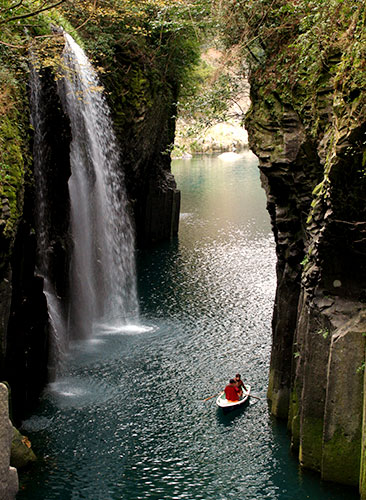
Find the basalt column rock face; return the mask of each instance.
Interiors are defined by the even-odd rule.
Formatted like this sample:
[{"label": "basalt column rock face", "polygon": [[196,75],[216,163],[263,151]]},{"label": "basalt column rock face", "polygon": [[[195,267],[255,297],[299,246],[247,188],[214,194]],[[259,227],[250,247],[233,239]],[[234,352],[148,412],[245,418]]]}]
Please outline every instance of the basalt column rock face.
[{"label": "basalt column rock face", "polygon": [[[41,209],[37,204],[37,191],[39,187],[31,168],[27,173],[22,205],[23,209],[19,217],[15,238],[2,282],[3,296],[6,300],[2,303],[1,320],[3,327],[4,358],[0,366],[1,377],[9,382],[12,392],[13,413],[17,421],[34,406],[48,378],[49,346],[49,320],[43,278],[39,273],[41,256],[37,253],[37,217]],[[50,263],[50,277],[60,297],[67,295],[69,238],[68,234],[69,204],[67,182],[70,174],[69,161],[69,145],[70,137],[68,121],[64,117],[56,91],[56,83],[51,75],[44,74],[40,80],[40,91],[42,95],[43,109],[39,110],[42,117],[42,153],[38,145],[34,155],[42,154],[46,172],[44,179],[48,186],[48,200],[42,201],[47,205],[46,214],[52,233],[50,238],[51,244],[47,250]]]},{"label": "basalt column rock face", "polygon": [[[251,147],[260,159],[261,179],[267,195],[267,205],[271,218],[276,244],[277,258],[277,291],[275,301],[273,320],[273,344],[268,395],[272,403],[272,413],[286,419],[288,412],[291,388],[291,370],[293,355],[293,335],[296,327],[298,302],[300,293],[301,263],[304,257],[305,233],[306,218],[309,211],[313,188],[321,178],[322,170],[312,143],[307,136],[298,114],[289,106],[284,105],[273,95],[269,102],[255,97],[253,87],[252,92],[253,106],[246,123],[250,134]],[[308,167],[304,172],[304,165]]]},{"label": "basalt column rock face", "polygon": [[162,80],[162,75],[157,76],[144,70],[139,61],[126,59],[127,55],[122,50],[118,55],[119,69],[104,78],[117,137],[121,150],[121,159],[128,196],[131,202],[135,224],[137,245],[143,247],[168,239],[178,233],[180,204],[180,194],[171,171],[171,162],[169,149],[174,142],[177,91]]},{"label": "basalt column rock face", "polygon": [[[360,480],[362,495],[366,499],[365,462],[365,412],[363,398],[366,322],[365,294],[366,272],[366,179],[364,165],[366,137],[366,110],[357,93],[344,98],[333,88],[324,86],[314,98],[317,105],[314,115],[310,120],[307,109],[301,108],[296,100],[284,99],[252,81],[252,107],[247,119],[251,147],[259,158],[262,182],[267,194],[268,206],[276,242],[277,262],[277,289],[273,319],[273,338],[268,395],[273,415],[287,419],[292,438],[292,448],[298,451],[300,463],[304,467],[319,471],[324,479],[357,486]],[[317,134],[310,126],[317,121]]]}]

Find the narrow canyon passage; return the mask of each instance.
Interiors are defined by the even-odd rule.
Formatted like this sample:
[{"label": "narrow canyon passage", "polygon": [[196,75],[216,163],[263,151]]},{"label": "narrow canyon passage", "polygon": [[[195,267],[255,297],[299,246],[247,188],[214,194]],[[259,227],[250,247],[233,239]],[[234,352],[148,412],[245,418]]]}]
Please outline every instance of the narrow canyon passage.
[{"label": "narrow canyon passage", "polygon": [[[219,0],[55,0],[15,0],[0,7],[0,334],[1,430],[8,430],[0,450],[0,499],[14,500],[20,475],[20,499],[150,499],[331,499],[366,497],[366,287],[366,11],[359,0]],[[252,388],[253,396],[247,407],[225,418],[216,406],[215,397],[237,371]],[[18,443],[25,457],[18,460]]]},{"label": "narrow canyon passage", "polygon": [[[297,460],[289,453],[286,426],[270,417],[265,399],[268,373],[271,337],[270,327],[275,286],[275,262],[274,245],[255,157],[247,152],[240,161],[225,163],[212,156],[174,162],[173,169],[183,200],[179,238],[138,255],[138,266],[141,324],[115,328],[102,324],[89,341],[73,343],[69,354],[66,374],[46,389],[39,411],[24,423],[24,430],[30,437],[37,454],[44,457],[29,473],[22,476],[22,486],[18,498],[23,500],[84,499],[92,500],[183,499],[330,499],[353,498],[353,490],[320,482],[318,476],[299,472]],[[237,370],[252,384],[253,390],[262,400],[253,400],[245,410],[224,417],[216,407],[214,399],[203,403],[201,399],[217,393]]]}]

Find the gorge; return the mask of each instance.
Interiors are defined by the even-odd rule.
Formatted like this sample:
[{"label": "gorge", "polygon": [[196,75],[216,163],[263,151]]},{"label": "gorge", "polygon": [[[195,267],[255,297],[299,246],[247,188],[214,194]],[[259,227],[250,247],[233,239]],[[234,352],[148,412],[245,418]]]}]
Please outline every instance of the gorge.
[{"label": "gorge", "polygon": [[[364,199],[366,180],[363,169],[365,150],[364,94],[358,81],[363,71],[357,67],[357,59],[363,57],[365,36],[364,13],[356,4],[346,1],[343,10],[330,5],[326,17],[320,17],[318,37],[325,45],[314,43],[314,32],[301,35],[301,28],[317,15],[317,9],[308,12],[291,42],[298,45],[299,57],[304,57],[304,50],[308,51],[308,59],[315,58],[305,80],[301,77],[303,60],[290,66],[295,78],[290,82],[288,60],[290,44],[288,38],[278,59],[257,71],[257,81],[252,80],[252,108],[246,119],[251,146],[259,158],[262,180],[267,196],[277,247],[277,289],[273,321],[273,343],[268,393],[272,413],[287,420],[292,439],[292,448],[297,451],[302,467],[320,471],[322,479],[360,486],[361,498],[365,496],[363,475],[364,437],[364,421],[365,311],[364,293],[365,273],[365,212]],[[332,16],[341,16],[338,25],[339,32],[325,42],[326,31],[333,20]],[[279,79],[277,89],[273,92],[273,68],[276,63]],[[349,79],[341,84],[341,75],[347,66]],[[268,55],[279,48],[268,43],[266,48]],[[342,36],[342,26],[349,27],[349,21],[352,27]]]},{"label": "gorge", "polygon": [[[68,36],[66,60],[60,59],[65,43],[49,17],[27,28],[27,36],[53,41],[18,59],[11,45],[25,40],[12,38],[17,29],[8,21],[0,53],[5,70],[1,72],[2,95],[0,249],[0,379],[10,383],[13,422],[19,424],[39,407],[39,397],[44,387],[63,371],[48,355],[64,352],[71,338],[71,369],[46,395],[44,420],[27,420],[29,430],[39,435],[53,423],[60,430],[58,405],[71,412],[70,398],[76,400],[75,426],[83,424],[79,417],[98,420],[100,413],[89,412],[91,406],[107,406],[131,387],[118,371],[135,381],[131,361],[140,377],[148,375],[158,388],[164,375],[160,363],[177,382],[181,366],[190,381],[203,376],[178,356],[175,344],[195,360],[195,343],[188,331],[197,332],[193,317],[202,327],[197,338],[207,342],[218,371],[212,373],[201,350],[198,362],[214,378],[225,379],[225,367],[237,369],[225,356],[216,358],[217,342],[223,352],[227,329],[233,329],[235,342],[253,341],[235,329],[235,317],[247,333],[262,313],[267,322],[256,329],[268,332],[268,311],[272,308],[270,291],[252,317],[243,314],[258,292],[246,274],[239,283],[229,258],[229,240],[240,268],[240,256],[253,254],[250,226],[237,228],[223,244],[210,235],[202,247],[216,264],[216,251],[233,277],[230,302],[223,288],[200,288],[209,281],[203,270],[197,280],[187,271],[197,265],[192,256],[177,276],[173,273],[197,227],[189,227],[191,212],[182,212],[182,239],[163,244],[178,232],[180,193],[170,170],[169,146],[173,142],[178,93],[186,78],[177,68],[193,66],[195,29],[187,36],[173,25],[166,26],[164,16],[147,2],[147,17],[157,23],[141,35],[128,24],[130,12],[93,11],[93,2],[65,3],[60,12],[72,27],[83,26],[73,34],[103,69],[98,79],[82,52]],[[365,12],[355,0],[320,2],[260,1],[228,3],[222,29],[231,43],[242,43],[248,54],[252,106],[245,120],[251,148],[257,156],[275,240],[277,284],[272,323],[273,338],[267,390],[271,413],[287,422],[292,449],[303,468],[319,472],[322,479],[358,488],[365,499],[365,421],[364,384],[366,316],[365,311],[365,142]],[[163,260],[172,250],[175,258],[167,257],[168,276],[157,288],[140,282],[139,295],[134,284],[134,225],[140,268],[153,277],[160,267],[158,258],[150,269],[146,264],[156,250],[143,250],[155,244]],[[207,465],[217,452],[198,439],[196,448],[178,449],[204,462],[206,493],[221,498],[215,474]],[[260,352],[269,358],[268,345],[253,339],[254,357],[247,350],[240,362],[252,361],[254,378],[263,398],[267,379]],[[133,419],[133,403],[126,398],[126,416],[117,408],[122,427],[112,420],[122,435],[129,436],[127,414]],[[259,485],[254,480],[252,493],[286,499],[284,490]],[[148,425],[153,437],[162,424],[158,410],[149,407],[158,428],[151,429],[144,419],[145,404],[139,400],[141,430]],[[265,257],[258,266],[270,274],[270,244],[254,236]],[[251,425],[244,416],[228,425],[218,419],[218,428],[239,432],[239,424]],[[246,217],[228,196],[216,220],[231,210]],[[123,459],[128,461],[129,446],[143,446],[131,429],[133,439],[126,437]],[[182,465],[176,465],[186,481],[201,477],[194,464],[186,460],[194,472],[191,477]],[[176,368],[161,354],[157,331],[161,334]],[[92,360],[90,387],[84,385],[82,374],[88,358]],[[81,355],[79,342],[87,342],[94,323],[99,325],[87,350]],[[116,362],[116,372],[106,372],[119,348],[125,365]],[[173,481],[165,494],[190,494]],[[216,316],[215,308],[224,310],[221,327],[207,318]],[[78,186],[76,166],[86,164],[86,175]],[[143,471],[143,461],[156,468],[145,455],[140,463],[131,465],[131,470]],[[177,415],[170,394],[163,411]],[[140,341],[151,356],[153,368],[138,348]],[[152,472],[154,487],[159,495],[160,474]],[[204,235],[206,218],[193,219]],[[152,437],[150,453],[164,444]],[[86,394],[95,390],[101,399],[88,400]],[[137,295],[144,298],[140,322]],[[84,449],[78,447],[84,465],[89,461]],[[206,181],[202,173],[196,177],[196,188]],[[127,491],[135,491],[125,478],[120,479]],[[33,58],[42,56],[46,62],[39,68]],[[185,287],[184,272],[196,285]],[[217,175],[212,181],[226,187],[225,180]],[[181,335],[169,337],[169,324]],[[75,391],[66,388],[71,379],[77,382]],[[93,349],[100,344],[106,348],[105,355]],[[104,174],[94,165],[109,164]],[[208,301],[195,296],[195,286]],[[210,238],[217,243],[215,251],[209,245]],[[169,311],[169,319],[162,319],[162,311]],[[216,344],[209,334],[217,330]],[[175,320],[180,313],[185,327]],[[122,333],[124,348],[116,339]],[[206,391],[216,391],[215,387],[204,385]],[[236,170],[226,169],[235,180]],[[191,255],[201,255],[198,245]],[[61,78],[66,65],[70,74]],[[193,435],[200,433],[192,422]],[[97,356],[107,362],[102,368]],[[246,498],[240,487],[236,494]],[[261,283],[262,273],[253,278]],[[269,423],[257,417],[265,428]]]}]

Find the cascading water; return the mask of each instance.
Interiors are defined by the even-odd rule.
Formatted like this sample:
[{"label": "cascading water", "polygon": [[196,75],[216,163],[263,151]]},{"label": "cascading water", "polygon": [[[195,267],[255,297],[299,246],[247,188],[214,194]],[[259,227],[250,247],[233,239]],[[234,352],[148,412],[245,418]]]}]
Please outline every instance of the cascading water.
[{"label": "cascading water", "polygon": [[37,232],[37,271],[44,280],[44,291],[47,301],[51,334],[50,339],[50,371],[52,379],[56,374],[64,356],[67,339],[65,317],[65,306],[57,295],[51,276],[52,230],[52,225],[50,221],[49,208],[51,193],[50,194],[47,180],[49,163],[49,152],[47,142],[45,138],[47,131],[47,112],[44,106],[44,92],[39,74],[34,65],[31,64],[30,93],[31,122],[34,130],[33,147],[34,172],[36,188],[35,192],[37,209],[35,213]]},{"label": "cascading water", "polygon": [[73,245],[73,253],[71,263],[69,329],[73,337],[80,338],[90,337],[94,323],[122,324],[136,319],[138,311],[134,254],[134,235],[127,208],[127,203],[120,163],[119,152],[113,130],[108,106],[102,93],[100,83],[96,74],[84,52],[69,35],[65,33],[65,46],[63,59],[65,76],[59,82],[59,93],[65,110],[70,119],[72,138],[70,151],[71,175],[69,183]]},{"label": "cascading water", "polygon": [[65,40],[63,63],[64,76],[58,82],[58,91],[65,114],[69,117],[71,132],[70,160],[71,172],[69,187],[72,246],[69,283],[69,304],[57,296],[52,276],[54,263],[50,258],[53,243],[53,230],[49,214],[50,193],[48,182],[49,145],[45,137],[47,129],[47,112],[43,103],[44,96],[40,77],[35,67],[31,68],[31,112],[34,131],[34,156],[37,203],[38,272],[43,276],[45,293],[47,297],[53,348],[52,361],[60,359],[69,339],[90,338],[96,324],[102,324],[112,328],[136,322],[138,318],[133,228],[128,214],[123,175],[120,169],[120,159],[109,111],[97,75],[83,51],[68,34],[64,34]]}]

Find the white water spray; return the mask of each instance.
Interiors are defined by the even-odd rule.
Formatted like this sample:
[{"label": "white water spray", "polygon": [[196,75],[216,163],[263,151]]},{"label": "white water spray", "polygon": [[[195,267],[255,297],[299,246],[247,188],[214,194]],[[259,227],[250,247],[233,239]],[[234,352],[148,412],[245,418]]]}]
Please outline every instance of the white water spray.
[{"label": "white water spray", "polygon": [[38,261],[38,272],[44,279],[44,291],[47,299],[51,334],[51,352],[52,374],[56,375],[60,370],[69,339],[91,338],[94,327],[101,323],[113,329],[138,323],[138,306],[134,251],[134,233],[128,213],[123,174],[120,168],[120,157],[113,130],[109,110],[96,73],[82,50],[69,35],[65,34],[65,46],[63,58],[64,77],[58,81],[58,90],[65,112],[69,118],[72,137],[70,149],[71,176],[69,180],[69,191],[71,210],[71,233],[73,245],[70,268],[69,287],[70,298],[68,304],[58,296],[53,282],[54,266],[58,264],[51,255],[55,243],[49,205],[54,195],[50,188],[49,169],[52,162],[49,152],[46,97],[40,76],[35,68],[31,66],[31,118],[34,131],[34,166],[37,206],[36,214]]},{"label": "white water spray", "polygon": [[59,83],[59,92],[66,112],[70,119],[72,136],[70,156],[72,174],[69,181],[72,234],[74,247],[72,255],[70,285],[71,295],[69,319],[69,328],[73,338],[89,338],[94,324],[101,321],[116,324],[124,324],[137,319],[138,311],[134,250],[134,235],[128,212],[123,175],[121,171],[119,152],[113,130],[109,110],[96,73],[84,52],[69,35],[65,34],[66,42],[63,61],[65,69],[65,76]]}]

